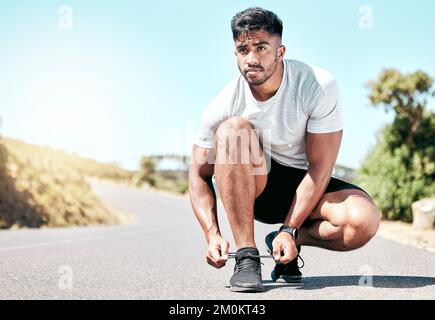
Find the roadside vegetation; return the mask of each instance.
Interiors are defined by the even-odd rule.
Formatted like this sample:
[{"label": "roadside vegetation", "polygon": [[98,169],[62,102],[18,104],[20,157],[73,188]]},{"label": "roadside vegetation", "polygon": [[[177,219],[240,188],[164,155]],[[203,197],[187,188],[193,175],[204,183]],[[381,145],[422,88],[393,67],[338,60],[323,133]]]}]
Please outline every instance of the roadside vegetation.
[{"label": "roadside vegetation", "polygon": [[121,182],[129,182],[133,173],[119,168],[115,165],[99,163],[93,160],[82,158],[77,155],[54,149],[48,147],[32,145],[18,140],[6,138],[0,138],[0,228],[85,226],[85,225],[125,223],[130,219],[127,215],[117,212],[103,204],[94,193],[86,180],[87,176]]},{"label": "roadside vegetation", "polygon": [[427,73],[420,71],[404,74],[394,69],[386,69],[381,72],[377,79],[368,83],[370,91],[369,100],[374,107],[383,107],[386,112],[394,112],[395,116],[393,122],[382,129],[378,134],[377,143],[369,152],[363,164],[357,172],[355,181],[369,192],[380,209],[385,219],[410,222],[414,219],[411,206],[413,202],[435,195],[435,113],[428,108],[429,99],[434,96],[435,92],[432,87],[433,80]]}]

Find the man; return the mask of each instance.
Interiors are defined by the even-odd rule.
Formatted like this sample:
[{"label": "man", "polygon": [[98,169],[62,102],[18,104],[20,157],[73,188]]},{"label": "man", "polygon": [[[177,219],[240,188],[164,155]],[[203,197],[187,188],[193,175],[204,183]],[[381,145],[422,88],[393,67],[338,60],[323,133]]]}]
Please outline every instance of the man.
[{"label": "man", "polygon": [[368,194],[359,187],[331,177],[338,153],[343,131],[342,112],[336,80],[325,70],[294,60],[283,59],[286,49],[282,42],[282,21],[272,12],[259,8],[250,8],[234,15],[231,24],[238,66],[241,74],[228,85],[204,111],[201,125],[194,142],[189,173],[189,190],[192,207],[208,241],[207,262],[217,268],[223,267],[228,260],[229,244],[220,233],[217,217],[216,199],[212,181],[213,174],[227,214],[237,249],[234,273],[230,280],[230,290],[235,291],[262,291],[260,256],[254,240],[254,219],[269,224],[283,224],[280,229],[266,236],[266,243],[274,257],[276,265],[271,278],[276,281],[299,281],[301,277],[297,261],[301,246],[306,245],[341,251],[356,249],[367,243],[376,233],[379,223],[380,213]]}]

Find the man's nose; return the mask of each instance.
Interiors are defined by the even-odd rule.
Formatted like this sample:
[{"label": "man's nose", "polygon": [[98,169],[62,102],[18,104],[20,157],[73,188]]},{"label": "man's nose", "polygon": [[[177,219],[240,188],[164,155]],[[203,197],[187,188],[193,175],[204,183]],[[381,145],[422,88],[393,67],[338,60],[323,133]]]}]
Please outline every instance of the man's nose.
[{"label": "man's nose", "polygon": [[254,51],[250,51],[247,56],[246,62],[248,65],[249,66],[254,66],[259,64],[259,62],[256,56]]}]

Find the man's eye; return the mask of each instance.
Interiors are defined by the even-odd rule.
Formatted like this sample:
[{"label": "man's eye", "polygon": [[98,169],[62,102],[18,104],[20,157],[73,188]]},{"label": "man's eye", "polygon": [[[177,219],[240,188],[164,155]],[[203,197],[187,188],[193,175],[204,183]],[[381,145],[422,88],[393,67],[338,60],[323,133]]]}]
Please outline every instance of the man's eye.
[{"label": "man's eye", "polygon": [[257,47],[257,50],[260,51],[265,51],[266,49],[266,47],[262,46]]},{"label": "man's eye", "polygon": [[247,49],[241,49],[238,51],[242,54],[246,54],[247,53]]}]

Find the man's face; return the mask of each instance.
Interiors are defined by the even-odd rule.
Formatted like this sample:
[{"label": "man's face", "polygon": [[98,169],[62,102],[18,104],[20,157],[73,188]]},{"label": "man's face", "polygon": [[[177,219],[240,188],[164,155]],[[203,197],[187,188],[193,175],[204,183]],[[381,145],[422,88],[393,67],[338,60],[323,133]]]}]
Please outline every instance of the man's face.
[{"label": "man's face", "polygon": [[273,75],[277,68],[278,64],[282,61],[285,49],[281,44],[280,36],[271,35],[266,31],[261,31],[252,31],[245,35],[241,35],[235,42],[236,49],[235,53],[237,58],[238,67],[241,73],[251,86],[258,86],[263,84]]}]

